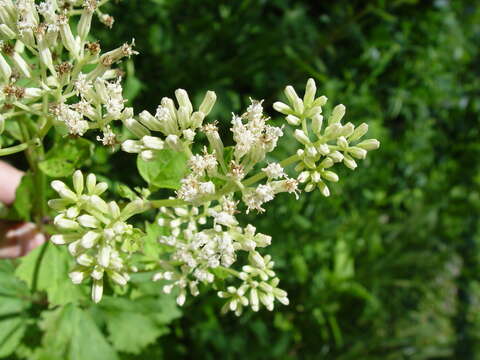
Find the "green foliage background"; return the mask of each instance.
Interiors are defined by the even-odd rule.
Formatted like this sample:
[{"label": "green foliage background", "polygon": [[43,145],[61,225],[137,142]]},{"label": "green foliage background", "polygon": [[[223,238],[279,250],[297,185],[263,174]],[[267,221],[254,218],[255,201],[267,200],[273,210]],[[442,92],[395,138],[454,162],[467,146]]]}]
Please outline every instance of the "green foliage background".
[{"label": "green foliage background", "polygon": [[[215,90],[220,97],[212,117],[218,119],[224,133],[228,133],[230,113],[244,110],[249,98],[265,99],[265,106],[273,116],[271,106],[287,83],[301,89],[309,76],[315,78],[320,92],[328,97],[330,105],[340,103],[347,105],[347,121],[370,123],[371,134],[383,143],[353,174],[346,169],[328,199],[317,193],[302,197],[300,201],[281,195],[267,209],[267,215],[252,218],[260,231],[274,236],[271,250],[284,288],[288,291],[292,305],[271,312],[247,313],[240,318],[219,315],[220,303],[213,292],[189,300],[180,313],[169,297],[158,296],[159,287],[134,278],[141,290],[135,300],[109,297],[98,306],[90,306],[87,301],[43,311],[42,299],[36,299],[33,307],[24,301],[25,283],[7,274],[14,272],[11,262],[0,262],[5,285],[0,291],[0,340],[8,335],[10,340],[0,345],[0,356],[16,337],[24,339],[15,357],[30,359],[134,359],[191,358],[214,359],[480,359],[480,332],[479,231],[478,226],[479,198],[480,7],[476,1],[374,0],[370,1],[216,0],[125,0],[108,8],[117,21],[111,32],[95,24],[104,49],[113,48],[135,36],[139,56],[125,66],[128,96],[136,108],[154,110],[162,96],[170,96],[176,88],[186,88],[196,99],[206,90]],[[142,183],[135,171],[135,158],[120,152],[108,158],[97,152],[92,170],[131,185]],[[58,295],[58,303],[69,303],[68,292],[59,278],[58,290],[42,289]],[[28,308],[28,318],[9,317],[12,309]],[[22,280],[30,280],[28,262],[16,273]],[[285,135],[280,153],[287,152],[294,144]],[[32,328],[17,323],[41,318]]]}]

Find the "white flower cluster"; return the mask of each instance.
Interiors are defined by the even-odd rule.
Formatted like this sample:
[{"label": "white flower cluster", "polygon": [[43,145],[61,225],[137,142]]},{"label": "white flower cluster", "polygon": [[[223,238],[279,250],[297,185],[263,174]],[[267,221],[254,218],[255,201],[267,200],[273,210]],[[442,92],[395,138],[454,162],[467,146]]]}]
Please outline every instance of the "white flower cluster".
[{"label": "white flower cluster", "polygon": [[[53,243],[67,246],[77,265],[70,275],[73,282],[79,284],[88,278],[92,279],[92,298],[97,303],[102,297],[105,276],[122,287],[128,283],[130,273],[137,270],[132,263],[132,253],[141,251],[143,232],[126,222],[130,217],[153,208],[160,208],[155,225],[163,227],[167,233],[159,239],[162,253],[155,263],[155,280],[168,281],[163,288],[166,293],[178,288],[177,304],[184,305],[188,291],[193,296],[199,295],[200,284],[211,285],[218,278],[234,277],[240,282],[237,287],[229,285],[217,295],[225,300],[224,312],[230,310],[239,316],[246,306],[257,312],[261,305],[272,311],[275,300],[288,305],[287,292],[278,288],[279,281],[273,270],[273,261],[269,255],[262,256],[258,250],[269,245],[272,238],[257,231],[252,225],[242,226],[235,216],[240,210],[265,212],[264,204],[271,201],[278,193],[287,192],[299,196],[298,183],[306,183],[305,191],[319,189],[326,197],[331,193],[325,181],[338,182],[338,176],[330,168],[340,161],[353,170],[357,165],[355,159],[364,159],[368,151],[378,148],[379,142],[374,139],[359,141],[368,129],[367,125],[340,124],[346,110],[342,104],[334,108],[327,124],[323,124],[322,108],[326,102],[326,97],[316,97],[316,85],[312,79],[308,80],[304,98],[300,99],[291,85],[284,90],[289,104],[276,102],[273,108],[286,115],[286,122],[295,127],[294,136],[301,144],[301,149],[282,161],[265,163],[265,159],[276,147],[285,127],[273,126],[264,112],[263,101],[253,100],[242,115],[233,114],[231,124],[234,146],[225,146],[215,122],[204,122],[215,104],[217,95],[209,90],[198,108],[194,107],[187,92],[181,88],[174,92],[176,101],[165,96],[154,114],[144,110],[136,116],[133,109],[125,106],[120,72],[111,66],[135,54],[133,41],[103,54],[99,44],[87,40],[94,15],[111,28],[114,18],[101,12],[99,6],[109,1],[85,0],[0,0],[0,134],[4,131],[6,119],[22,116],[32,117],[39,143],[54,124],[63,134],[82,136],[93,128],[102,132],[96,139],[105,146],[113,146],[119,143],[111,122],[119,121],[136,137],[122,142],[122,151],[138,154],[144,161],[152,161],[168,151],[181,153],[180,159],[187,159],[188,171],[178,185],[174,198],[148,201],[149,190],[144,189],[141,199],[132,200],[122,208],[114,201],[107,203],[100,196],[107,188],[106,183],[98,183],[92,173],[85,178],[79,170],[73,174],[73,190],[60,181],[53,181],[52,186],[61,198],[49,201],[50,206],[59,213],[53,220],[60,232],[50,238]],[[209,146],[199,151],[195,139],[198,133],[205,134]],[[295,165],[296,176],[290,178],[288,166]],[[234,269],[244,258],[247,264]],[[80,14],[78,21],[72,21],[71,16]]]},{"label": "white flower cluster", "polygon": [[364,123],[356,127],[350,122],[342,126],[341,121],[345,113],[345,106],[341,104],[336,106],[328,119],[328,123],[323,127],[322,107],[327,102],[327,98],[323,96],[316,98],[316,85],[313,79],[308,79],[305,94],[302,100],[297,94],[292,86],[286,86],[285,93],[290,105],[280,102],[273,103],[274,109],[286,115],[286,121],[293,126],[301,126],[301,129],[296,129],[294,133],[295,138],[303,145],[303,149],[298,150],[297,155],[301,161],[295,169],[300,172],[297,180],[302,183],[306,183],[305,191],[311,191],[318,187],[324,196],[330,196],[330,190],[324,181],[336,182],[339,180],[338,175],[329,169],[336,163],[342,163],[353,171],[357,166],[355,159],[365,159],[367,151],[377,149],[381,143],[373,138],[356,143],[368,130],[368,125]]},{"label": "white flower cluster", "polygon": [[[242,283],[238,289],[229,286],[226,292],[222,291],[218,293],[219,297],[227,299],[224,311],[232,310],[239,316],[244,306],[250,305],[254,311],[258,311],[261,303],[269,310],[273,310],[275,298],[284,304],[288,304],[287,293],[277,287],[279,281],[272,269],[274,265],[269,255],[262,257],[257,249],[270,245],[272,237],[256,232],[255,226],[249,225],[242,229],[235,217],[237,203],[228,197],[222,197],[217,205],[206,204],[200,207],[191,206],[177,207],[172,209],[161,207],[159,213],[158,224],[167,229],[168,235],[161,236],[159,242],[170,248],[169,263],[168,267],[154,275],[154,280],[165,280],[169,282],[163,287],[164,292],[170,293],[174,287],[178,287],[177,303],[182,306],[186,299],[187,289],[193,297],[199,294],[199,283],[208,284],[214,282],[216,271],[224,271],[237,277]],[[248,252],[248,265],[243,266],[239,272],[231,268],[237,260],[237,251]]]},{"label": "white flower cluster", "polygon": [[[216,100],[216,94],[212,91],[207,92],[202,103],[197,111],[193,111],[193,106],[186,91],[182,89],[178,89],[174,92],[178,103],[178,108],[172,99],[167,97],[162,98],[161,103],[158,107],[155,116],[145,110],[140,113],[137,120],[130,118],[124,121],[124,125],[141,140],[137,141],[133,140],[128,140],[122,143],[122,150],[131,153],[140,153],[142,158],[149,160],[153,159],[155,155],[155,150],[160,150],[166,148],[181,152],[188,151],[195,137],[197,129],[202,126],[204,118],[209,114]],[[152,131],[163,133],[163,138],[151,136]]]},{"label": "white flower cluster", "polygon": [[[98,9],[97,0],[70,1],[48,0],[36,4],[34,0],[0,0],[0,104],[4,103],[7,117],[30,115],[36,115],[66,129],[72,135],[82,136],[88,129],[100,129],[104,135],[97,138],[105,145],[114,145],[118,142],[109,124],[113,120],[125,120],[133,115],[132,109],[124,109],[120,72],[112,69],[112,65],[136,53],[132,48],[133,42],[102,54],[98,43],[92,43],[87,41],[94,12],[103,20],[110,18]],[[70,19],[71,15],[80,11],[81,15],[75,29]],[[86,65],[93,69],[85,74]],[[81,10],[75,7],[81,6]]]},{"label": "white flower cluster", "polygon": [[68,245],[68,250],[75,259],[77,266],[69,275],[73,283],[78,284],[90,276],[93,280],[92,291],[92,298],[94,302],[100,302],[103,292],[103,281],[105,274],[116,283],[122,286],[126,285],[129,278],[128,274],[132,269],[129,264],[131,253],[138,250],[138,244],[141,232],[125,222],[127,219],[139,212],[145,211],[146,207],[142,200],[137,200],[130,203],[121,210],[115,201],[106,202],[99,196],[107,190],[107,184],[102,182],[97,183],[95,175],[89,174],[85,180],[81,172],[77,170],[73,176],[73,191],[63,182],[56,180],[52,182],[53,189],[60,195],[59,199],[50,200],[48,205],[60,213],[54,218],[54,223],[62,233],[51,236],[51,241],[58,245]]},{"label": "white flower cluster", "polygon": [[241,116],[233,115],[231,132],[232,131],[235,144],[231,159],[225,159],[225,147],[219,135],[216,125],[211,123],[205,125],[202,129],[205,133],[212,149],[212,154],[205,149],[202,155],[192,155],[189,162],[191,173],[182,180],[181,187],[177,192],[178,198],[193,204],[201,203],[215,196],[216,189],[214,184],[215,180],[228,180],[241,190],[243,202],[247,205],[247,212],[251,210],[264,211],[262,204],[272,200],[276,194],[282,192],[297,193],[297,180],[289,178],[280,164],[276,163],[271,163],[263,170],[267,177],[267,182],[254,187],[244,186],[241,182],[252,169],[265,158],[266,154],[274,149],[277,145],[279,137],[284,134],[281,128],[267,124],[268,118],[264,115],[262,101],[251,100],[246,112]]}]

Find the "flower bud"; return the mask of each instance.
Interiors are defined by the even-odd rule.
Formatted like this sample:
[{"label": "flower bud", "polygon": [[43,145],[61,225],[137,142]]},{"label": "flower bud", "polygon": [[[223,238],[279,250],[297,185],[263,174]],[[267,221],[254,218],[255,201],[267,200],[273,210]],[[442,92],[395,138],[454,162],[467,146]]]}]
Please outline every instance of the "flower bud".
[{"label": "flower bud", "polygon": [[149,111],[143,110],[139,115],[139,121],[150,130],[159,131],[165,132],[165,128],[160,121],[148,112]]},{"label": "flower bud", "polygon": [[251,264],[257,268],[259,268],[261,269],[265,267],[265,262],[262,256],[256,251],[252,251],[251,253],[250,251],[248,258]]},{"label": "flower bud", "polygon": [[148,202],[147,202],[143,200],[139,199],[131,202],[124,207],[121,213],[121,218],[122,220],[126,220],[132,216],[139,213],[146,211],[149,207]]},{"label": "flower bud", "polygon": [[321,176],[319,172],[317,171],[313,171],[311,174],[311,180],[315,183],[317,183],[321,181]]},{"label": "flower bud", "polygon": [[0,54],[0,75],[5,81],[9,81],[10,78],[12,74],[12,71],[10,66],[6,61],[2,54]]},{"label": "flower bud", "polygon": [[329,154],[330,153],[330,149],[328,145],[329,144],[324,143],[317,146],[317,149],[320,154],[325,156]]},{"label": "flower bud", "polygon": [[303,183],[307,181],[310,177],[310,172],[308,171],[302,171],[304,172],[300,173],[297,179],[299,183]]},{"label": "flower bud", "polygon": [[217,97],[215,92],[213,91],[207,91],[207,92],[199,108],[199,111],[203,113],[206,116],[210,113],[216,101]]},{"label": "flower bud", "polygon": [[126,278],[121,275],[117,272],[112,272],[109,274],[112,280],[118,284],[122,286],[124,286],[128,283],[127,282]]},{"label": "flower bud", "polygon": [[58,180],[54,180],[51,184],[52,188],[63,198],[73,201],[77,201],[77,197],[75,193],[70,190],[63,182]]},{"label": "flower bud", "polygon": [[89,228],[96,228],[100,226],[100,222],[94,217],[90,215],[82,215],[78,217],[77,220],[81,226]]},{"label": "flower bud", "polygon": [[81,238],[80,243],[80,244],[83,248],[88,249],[92,248],[96,243],[100,236],[100,234],[96,232],[92,231],[89,231]]},{"label": "flower bud", "polygon": [[138,153],[142,151],[143,147],[142,143],[141,141],[131,140],[127,140],[122,143],[122,150],[128,153]]},{"label": "flower bud", "polygon": [[286,104],[282,102],[275,102],[273,105],[273,107],[276,111],[286,115],[293,114],[293,110]]},{"label": "flower bud", "polygon": [[96,184],[93,193],[95,195],[100,195],[105,192],[108,188],[108,184],[104,182],[99,182],[101,183]]},{"label": "flower bud", "polygon": [[86,183],[87,191],[89,194],[93,194],[95,191],[96,181],[96,177],[94,174],[90,174],[87,176]]},{"label": "flower bud", "polygon": [[0,38],[6,40],[14,39],[16,36],[15,32],[7,25],[3,23],[1,24],[0,25]]},{"label": "flower bud", "polygon": [[205,117],[205,115],[203,112],[199,111],[193,113],[190,119],[191,124],[190,126],[195,129],[201,126]]},{"label": "flower bud", "polygon": [[319,182],[318,185],[319,189],[323,196],[328,197],[330,196],[330,191],[328,187],[325,183],[321,182]]},{"label": "flower bud", "polygon": [[109,209],[110,209],[110,213],[112,218],[118,218],[120,215],[120,209],[118,205],[115,201],[112,201],[108,203]]},{"label": "flower bud", "polygon": [[316,85],[314,79],[310,78],[309,78],[307,82],[304,98],[304,103],[307,108],[311,106],[314,100],[314,99],[316,92]]},{"label": "flower bud", "polygon": [[339,178],[337,174],[331,171],[325,171],[322,173],[322,177],[327,180],[333,182],[338,182]]},{"label": "flower bud", "polygon": [[[106,202],[97,195],[92,195],[89,200],[89,204],[95,209],[105,214],[108,214],[109,212],[109,208]],[[99,185],[102,183],[98,184]]]},{"label": "flower bud", "polygon": [[316,185],[314,184],[316,183],[311,183],[307,184],[304,190],[306,191],[304,192],[310,192],[314,190]]},{"label": "flower bud", "polygon": [[108,268],[110,264],[111,248],[110,246],[103,246],[100,250],[98,254],[98,260],[97,258],[99,265],[100,265],[104,268]]},{"label": "flower bud", "polygon": [[81,271],[73,271],[69,273],[69,276],[73,284],[78,284],[82,283],[86,276],[85,272]]},{"label": "flower bud", "polygon": [[260,300],[262,303],[269,311],[273,311],[274,307],[274,299],[272,295],[271,294],[267,294],[263,292],[259,292],[259,296]]},{"label": "flower bud", "polygon": [[321,114],[322,110],[322,108],[318,106],[319,107],[313,107],[308,110],[304,115],[305,115],[305,117],[311,118],[317,115]]},{"label": "flower bud", "polygon": [[250,295],[249,297],[250,303],[252,310],[256,312],[259,311],[259,301],[257,289],[253,288],[250,290]]},{"label": "flower bud", "polygon": [[79,255],[76,259],[76,262],[81,265],[87,267],[93,266],[94,260],[90,255],[84,253],[84,254]]},{"label": "flower bud", "polygon": [[345,137],[347,138],[353,134],[354,130],[354,125],[350,122],[346,124],[342,127],[342,129],[340,135]]},{"label": "flower bud", "polygon": [[365,123],[363,123],[357,127],[349,138],[350,141],[354,141],[359,139],[364,135],[366,134],[368,130],[368,125]]},{"label": "flower bud", "polygon": [[325,158],[319,165],[320,168],[328,168],[333,166],[334,165],[334,161],[329,157]]},{"label": "flower bud", "polygon": [[183,89],[176,89],[175,94],[176,98],[180,107],[185,107],[188,114],[191,114],[193,110],[193,107],[188,95],[188,93]]},{"label": "flower bud", "polygon": [[348,150],[349,153],[354,157],[358,159],[365,159],[365,158],[367,154],[367,150],[364,149],[359,147],[350,147]]},{"label": "flower bud", "polygon": [[178,306],[183,306],[185,302],[186,298],[185,290],[182,289],[176,299]]},{"label": "flower bud", "polygon": [[331,152],[333,153],[328,154],[329,158],[333,160],[333,162],[337,163],[340,162],[344,159],[344,155],[338,151]]},{"label": "flower bud", "polygon": [[74,190],[75,190],[77,195],[79,196],[82,194],[84,187],[84,178],[82,173],[80,170],[76,170],[73,175],[73,184]]},{"label": "flower bud", "polygon": [[25,88],[24,96],[25,97],[23,98],[28,100],[38,98],[42,96],[43,94],[43,93],[42,89],[38,88]]},{"label": "flower bud", "polygon": [[96,265],[91,273],[91,277],[96,280],[102,280],[103,278],[104,273],[104,269],[100,266]]},{"label": "flower bud", "polygon": [[177,112],[177,115],[178,123],[181,129],[184,129],[189,128],[190,124],[190,113],[187,107],[185,106],[180,106],[180,107]]},{"label": "flower bud", "polygon": [[328,138],[333,139],[339,136],[342,130],[342,125],[337,122],[338,123],[333,123],[330,125],[329,125],[326,127],[324,135]]},{"label": "flower bud", "polygon": [[306,153],[308,157],[312,157],[312,158],[316,156],[318,153],[314,146],[306,146]]},{"label": "flower bud", "polygon": [[260,233],[254,237],[254,241],[255,241],[258,247],[265,247],[270,245],[271,243],[272,238],[271,236]]},{"label": "flower bud", "polygon": [[319,114],[316,115],[312,117],[312,129],[314,133],[318,135],[318,133],[319,135],[322,128],[323,120],[323,116]]},{"label": "flower bud", "polygon": [[314,101],[312,105],[313,106],[324,106],[326,103],[328,99],[326,96],[322,96],[318,98],[314,100]]},{"label": "flower bud", "polygon": [[124,123],[128,130],[129,130],[135,135],[139,138],[141,138],[144,136],[150,135],[150,131],[133,118],[129,118],[124,121]]},{"label": "flower bud", "polygon": [[50,237],[50,239],[54,244],[59,245],[65,245],[67,242],[67,240],[64,235],[60,234],[55,234]]},{"label": "flower bud", "polygon": [[293,126],[297,126],[300,125],[301,121],[301,119],[296,116],[292,115],[287,115],[286,118],[287,123]]},{"label": "flower bud", "polygon": [[357,163],[351,157],[347,155],[345,155],[343,161],[345,165],[346,166],[352,170],[353,170],[357,167]]},{"label": "flower bud", "polygon": [[31,77],[31,73],[30,68],[26,61],[23,58],[18,52],[14,52],[11,57],[13,63],[17,69],[23,77],[29,78]]},{"label": "flower bud", "polygon": [[145,161],[152,161],[155,157],[155,153],[153,151],[149,150],[145,150],[141,152],[140,153],[140,158]]},{"label": "flower bud", "polygon": [[311,144],[310,140],[303,130],[297,129],[296,129],[294,133],[294,137],[301,143],[305,145],[307,145]]},{"label": "flower bud", "polygon": [[77,33],[81,40],[85,40],[87,37],[90,31],[93,13],[93,11],[91,11],[87,8],[85,8],[82,12],[80,19],[77,26]]},{"label": "flower bud", "polygon": [[95,280],[93,281],[92,290],[92,300],[96,303],[100,302],[101,299],[103,295],[103,280]]},{"label": "flower bud", "polygon": [[345,138],[346,137],[340,136],[337,140],[337,145],[343,150],[347,149],[349,144]]},{"label": "flower bud", "polygon": [[295,90],[292,86],[291,87],[290,85],[285,88],[284,92],[287,98],[291,105],[294,105],[295,102],[300,99],[297,94]]},{"label": "flower bud", "polygon": [[63,45],[73,56],[73,57],[77,58],[79,53],[79,45],[75,39],[68,23],[68,19],[63,19],[59,26],[60,33]]},{"label": "flower bud", "polygon": [[337,123],[341,121],[341,120],[345,114],[346,110],[345,106],[342,104],[338,104],[340,105],[335,106],[329,119],[328,123],[331,124]]},{"label": "flower bud", "polygon": [[5,118],[4,116],[0,114],[0,135],[4,132],[5,126]]},{"label": "flower bud", "polygon": [[380,143],[378,140],[374,139],[367,139],[369,140],[365,140],[358,144],[356,146],[363,149],[367,150],[367,151],[379,149]]}]

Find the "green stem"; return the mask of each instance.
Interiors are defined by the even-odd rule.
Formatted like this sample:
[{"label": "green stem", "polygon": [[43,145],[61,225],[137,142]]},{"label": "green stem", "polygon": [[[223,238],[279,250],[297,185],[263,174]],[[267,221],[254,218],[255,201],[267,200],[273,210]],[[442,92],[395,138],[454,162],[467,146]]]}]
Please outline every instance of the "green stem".
[{"label": "green stem", "polygon": [[30,145],[30,143],[26,142],[28,143],[22,143],[18,145],[13,146],[1,149],[0,150],[0,156],[5,156],[20,152],[26,150]]},{"label": "green stem", "polygon": [[[231,182],[226,184],[223,188],[211,196],[202,199],[202,202],[214,201],[231,192],[235,192],[241,189],[239,186],[233,182]],[[172,207],[190,205],[190,203],[179,199],[165,199],[163,200],[154,200],[149,203],[153,208],[168,207]],[[263,172],[259,172],[259,173],[247,179],[241,183],[244,187],[252,185],[266,177],[266,174]],[[299,156],[295,154],[280,162],[280,165],[283,167],[293,164],[299,160]]]},{"label": "green stem", "polygon": [[31,293],[33,294],[37,291],[39,274],[41,265],[42,265],[42,261],[45,255],[47,249],[50,243],[49,241],[48,241],[43,244],[38,257],[36,260],[34,269],[32,277],[32,284]]},{"label": "green stem", "polygon": [[[266,175],[264,172],[260,172],[255,175],[249,178],[241,183],[245,186],[250,186],[266,177]],[[299,160],[299,156],[295,154],[280,162],[280,166],[284,167],[288,166],[298,161]]]}]

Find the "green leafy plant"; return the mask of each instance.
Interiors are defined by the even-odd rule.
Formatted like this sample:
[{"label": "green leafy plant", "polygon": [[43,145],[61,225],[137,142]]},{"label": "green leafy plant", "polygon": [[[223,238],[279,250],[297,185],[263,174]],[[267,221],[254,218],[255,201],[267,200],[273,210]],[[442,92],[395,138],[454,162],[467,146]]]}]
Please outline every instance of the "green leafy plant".
[{"label": "green leafy plant", "polygon": [[[15,272],[17,281],[5,276],[8,285],[1,315],[12,319],[2,323],[2,356],[10,355],[27,331],[44,331],[41,349],[27,343],[17,350],[17,355],[30,358],[89,358],[92,349],[84,345],[93,340],[104,358],[116,358],[110,344],[102,339],[97,325],[106,324],[112,344],[119,350],[135,353],[153,341],[165,331],[162,325],[179,315],[168,296],[162,297],[157,294],[174,292],[177,305],[184,305],[188,293],[196,297],[204,287],[213,287],[224,302],[222,312],[230,310],[239,316],[246,306],[257,312],[261,305],[272,311],[276,300],[288,306],[287,292],[279,288],[272,258],[262,250],[271,243],[271,237],[261,233],[251,224],[243,225],[237,213],[265,212],[265,205],[280,193],[291,193],[298,199],[302,189],[309,192],[318,188],[323,196],[330,196],[329,182],[337,182],[340,178],[332,169],[342,163],[353,171],[357,166],[356,159],[364,159],[369,151],[380,147],[376,139],[361,140],[369,128],[366,124],[341,123],[346,107],[338,104],[324,122],[323,107],[328,99],[324,96],[317,97],[315,80],[309,78],[303,98],[290,85],[285,88],[286,102],[275,102],[274,109],[283,114],[292,131],[272,121],[264,112],[262,101],[253,100],[242,115],[232,115],[231,128],[234,146],[227,146],[215,122],[206,120],[216,102],[216,92],[208,91],[197,109],[184,89],[175,90],[176,101],[164,96],[154,115],[147,111],[135,112],[124,97],[121,72],[113,66],[136,54],[133,41],[108,52],[102,52],[100,43],[91,41],[90,28],[94,14],[110,28],[114,19],[100,10],[107,1],[47,1],[36,4],[33,0],[2,0],[0,10],[0,34],[1,38],[0,75],[2,90],[0,101],[1,157],[24,152],[30,168],[18,190],[15,204],[5,217],[35,221],[39,231],[49,235],[49,241],[20,261],[18,266],[5,265],[2,275]],[[137,168],[146,185],[132,189],[125,184],[117,184],[115,193],[107,193],[111,180],[76,170],[93,166],[96,158],[120,151],[138,155]],[[292,133],[296,143],[291,152],[278,161],[265,161],[283,135]],[[148,337],[132,337],[126,323],[150,329]],[[30,328],[37,306],[47,305],[50,310],[41,313],[42,321]],[[98,305],[88,305],[87,292]]]}]

